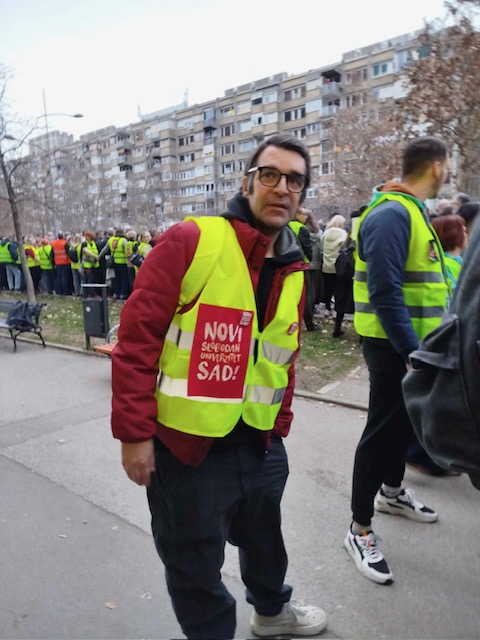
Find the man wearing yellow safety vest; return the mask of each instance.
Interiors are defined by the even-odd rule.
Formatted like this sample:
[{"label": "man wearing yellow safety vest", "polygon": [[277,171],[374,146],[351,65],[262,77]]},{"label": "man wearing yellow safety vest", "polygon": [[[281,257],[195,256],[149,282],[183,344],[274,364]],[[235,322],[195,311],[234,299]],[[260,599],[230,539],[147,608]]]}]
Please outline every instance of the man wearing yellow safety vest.
[{"label": "man wearing yellow safety vest", "polygon": [[413,437],[413,431],[404,403],[401,383],[409,365],[409,355],[429,332],[439,325],[447,304],[448,290],[443,251],[437,235],[429,223],[423,201],[437,196],[448,175],[449,156],[445,144],[436,138],[422,137],[410,142],[403,153],[401,182],[392,181],[375,190],[373,201],[359,218],[354,282],[355,328],[362,338],[363,352],[369,370],[370,396],[367,423],[356,450],[351,501],[353,520],[343,544],[362,575],[379,584],[391,584],[394,576],[378,547],[371,521],[375,511],[403,516],[418,522],[431,523],[437,521],[437,513],[415,499],[411,491],[402,486],[407,449]]},{"label": "man wearing yellow safety vest", "polygon": [[299,335],[304,303],[304,271],[307,267],[292,231],[287,227],[304,198],[310,177],[310,161],[307,149],[297,138],[277,134],[261,144],[247,163],[241,189],[222,216],[190,218],[164,232],[137,275],[133,292],[122,310],[119,337],[112,354],[112,431],[122,442],[122,462],[129,479],[147,488],[155,546],[166,568],[168,588],[179,624],[187,638],[234,638],[236,624],[235,601],[220,579],[226,541],[240,548],[240,568],[248,602],[254,606],[251,622],[253,632],[261,637],[279,634],[316,635],[326,627],[326,615],[321,609],[291,601],[292,588],[284,582],[288,560],[281,531],[280,503],[288,473],[287,456],[281,439],[289,433],[294,382],[294,364],[299,348]]}]

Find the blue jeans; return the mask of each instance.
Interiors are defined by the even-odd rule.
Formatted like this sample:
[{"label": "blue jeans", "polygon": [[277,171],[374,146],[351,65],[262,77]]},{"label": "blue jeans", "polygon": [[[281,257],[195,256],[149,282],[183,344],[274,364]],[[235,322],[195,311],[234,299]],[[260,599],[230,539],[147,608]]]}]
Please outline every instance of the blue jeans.
[{"label": "blue jeans", "polygon": [[234,637],[236,622],[235,601],[222,582],[220,573],[224,560],[224,549],[227,541],[239,548],[240,567],[248,602],[254,605],[258,613],[265,615],[275,615],[281,611],[284,603],[290,600],[292,588],[284,583],[288,562],[281,531],[280,503],[288,474],[287,456],[280,438],[272,436],[270,450],[267,456],[250,442],[217,450],[214,446],[200,467],[195,468],[182,464],[156,439],[155,447],[156,469],[147,492],[152,519],[152,530],[157,550],[166,568],[167,584],[177,618],[187,638],[223,639]]},{"label": "blue jeans", "polygon": [[6,273],[8,286],[10,291],[21,291],[22,276],[20,266],[16,264],[10,264],[10,263],[6,265]]}]

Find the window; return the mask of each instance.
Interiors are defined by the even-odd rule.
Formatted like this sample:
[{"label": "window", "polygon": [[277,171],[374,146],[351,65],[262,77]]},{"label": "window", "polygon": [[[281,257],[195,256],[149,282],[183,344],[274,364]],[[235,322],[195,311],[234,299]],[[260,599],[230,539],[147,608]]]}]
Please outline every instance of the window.
[{"label": "window", "polygon": [[298,99],[305,97],[306,93],[306,89],[305,85],[301,85],[303,86],[296,87],[285,91],[285,101],[288,101]]},{"label": "window", "polygon": [[252,125],[252,121],[249,119],[250,120],[245,120],[238,123],[239,131],[241,133],[246,132],[251,130]]},{"label": "window", "polygon": [[195,173],[194,168],[190,170],[184,171],[180,171],[179,176],[179,180],[182,181],[192,179],[195,177]]},{"label": "window", "polygon": [[258,126],[262,124],[263,118],[263,114],[253,115],[251,122],[252,126]]},{"label": "window", "polygon": [[230,136],[234,135],[235,131],[235,126],[234,124],[230,124],[221,127],[221,136],[224,137]]},{"label": "window", "polygon": [[318,196],[318,189],[316,188],[308,188],[306,192],[306,198],[317,198]]},{"label": "window", "polygon": [[363,68],[356,69],[346,73],[345,78],[346,84],[353,84],[358,82],[363,81],[368,79],[368,67],[361,67]]},{"label": "window", "polygon": [[258,93],[256,93],[251,96],[251,105],[257,105],[262,104],[263,99],[263,95]]},{"label": "window", "polygon": [[179,140],[179,146],[183,146],[191,144],[194,142],[194,136],[192,135],[188,135],[190,136],[180,137]]},{"label": "window", "polygon": [[234,171],[234,162],[229,162],[225,163],[222,163],[221,166],[221,173],[224,174],[233,173]]},{"label": "window", "polygon": [[220,117],[225,118],[230,117],[235,115],[235,110],[233,105],[229,105],[220,109]]},{"label": "window", "polygon": [[299,139],[305,139],[307,134],[306,131],[306,127],[301,127],[303,128],[293,130],[292,133],[295,136]]},{"label": "window", "polygon": [[229,180],[228,180],[223,183],[223,191],[226,192],[236,191],[236,186],[234,182]]},{"label": "window", "polygon": [[195,187],[193,186],[189,186],[187,187],[181,187],[180,190],[180,197],[187,197],[194,196],[195,194]]},{"label": "window", "polygon": [[253,139],[249,139],[247,140],[239,141],[238,144],[238,152],[248,152],[250,151],[256,146]]},{"label": "window", "polygon": [[278,100],[278,92],[269,92],[271,93],[266,93],[263,97],[263,104],[268,104],[279,101]]},{"label": "window", "polygon": [[238,171],[244,172],[245,170],[246,165],[246,161],[244,160],[239,160],[237,161]]},{"label": "window", "polygon": [[187,128],[192,128],[194,123],[192,117],[188,118],[182,119],[178,121],[177,126],[178,129]]},{"label": "window", "polygon": [[328,175],[333,173],[333,162],[328,161],[321,163],[321,164],[319,168],[319,174],[322,175]]},{"label": "window", "polygon": [[320,132],[320,124],[318,123],[307,124],[307,133],[308,135],[318,133]]},{"label": "window", "polygon": [[249,113],[247,112],[251,111],[251,106],[250,101],[244,101],[237,104],[237,112],[239,115],[242,114]]},{"label": "window", "polygon": [[221,155],[223,156],[233,154],[235,151],[235,146],[232,142],[232,144],[228,144],[224,145],[221,146]]},{"label": "window", "polygon": [[182,154],[179,155],[179,162],[182,163],[186,163],[194,161],[195,157],[195,155],[192,151],[192,153],[188,153]]},{"label": "window", "polygon": [[373,77],[378,77],[384,75],[385,75],[390,72],[390,63],[386,61],[387,62],[378,63],[373,65],[372,70]]},{"label": "window", "polygon": [[304,118],[306,114],[306,110],[304,106],[302,107],[298,107],[298,108],[287,111],[284,112],[284,122],[287,122]]},{"label": "window", "polygon": [[[214,119],[215,113],[214,108],[210,107],[212,108],[208,108],[203,111],[203,121],[207,121],[212,120]],[[192,123],[193,125],[193,120]]]}]

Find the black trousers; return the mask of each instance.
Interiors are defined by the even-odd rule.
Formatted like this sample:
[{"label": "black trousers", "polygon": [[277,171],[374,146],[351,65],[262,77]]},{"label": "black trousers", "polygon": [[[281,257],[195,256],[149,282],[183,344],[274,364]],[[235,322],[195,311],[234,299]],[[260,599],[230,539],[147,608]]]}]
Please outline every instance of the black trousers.
[{"label": "black trousers", "polygon": [[241,444],[224,449],[213,449],[198,469],[182,464],[156,439],[155,449],[156,469],[147,492],[152,519],[152,530],[157,551],[165,566],[167,585],[176,616],[186,637],[194,639],[225,639],[234,637],[236,624],[235,600],[223,584],[220,573],[224,560],[224,549],[227,541],[239,548],[240,568],[248,602],[253,604],[258,613],[265,615],[277,615],[291,596],[292,588],[284,583],[288,563],[281,530],[280,503],[288,474],[288,461],[281,439],[273,435],[268,456],[250,443]]},{"label": "black trousers", "polygon": [[353,475],[351,507],[354,521],[360,524],[369,525],[374,513],[374,498],[382,483],[395,487],[400,486],[404,478],[406,453],[413,436],[413,429],[405,407],[402,390],[401,382],[406,372],[406,367],[402,358],[393,348],[388,340],[363,338],[362,343],[365,360],[369,371],[370,385],[369,407],[367,423],[356,450]]}]

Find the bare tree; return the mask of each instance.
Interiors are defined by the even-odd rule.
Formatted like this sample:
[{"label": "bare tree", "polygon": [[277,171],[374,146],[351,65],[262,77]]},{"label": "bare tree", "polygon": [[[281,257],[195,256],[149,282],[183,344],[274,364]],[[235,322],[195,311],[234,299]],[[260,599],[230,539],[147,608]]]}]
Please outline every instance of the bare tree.
[{"label": "bare tree", "polygon": [[28,267],[26,254],[24,248],[21,215],[15,186],[16,172],[23,163],[16,153],[23,142],[13,141],[8,133],[8,126],[11,122],[7,114],[7,104],[6,95],[8,75],[4,68],[0,66],[0,170],[3,183],[0,193],[0,198],[7,201],[9,206],[16,237],[21,262],[21,266],[25,280],[28,302],[35,302],[35,295],[33,281]]},{"label": "bare tree", "polygon": [[[421,35],[417,59],[404,70],[407,94],[402,103],[400,126],[415,132],[419,125],[425,133],[442,137],[450,146],[456,159],[456,187],[461,190],[470,190],[480,173],[480,33],[475,26],[480,7],[480,0],[456,0],[446,3],[446,14],[443,18],[426,25],[425,32]],[[475,195],[480,195],[480,189]]]},{"label": "bare tree", "polygon": [[399,175],[400,167],[396,148],[400,137],[393,116],[391,102],[376,100],[372,97],[364,96],[360,104],[338,110],[329,132],[329,138],[331,145],[330,153],[335,173],[323,177],[325,203],[337,204],[338,208],[352,210],[370,202],[372,187]]}]

